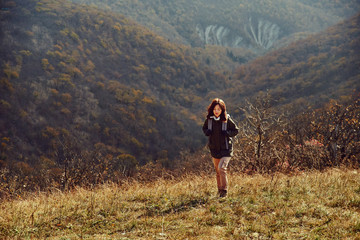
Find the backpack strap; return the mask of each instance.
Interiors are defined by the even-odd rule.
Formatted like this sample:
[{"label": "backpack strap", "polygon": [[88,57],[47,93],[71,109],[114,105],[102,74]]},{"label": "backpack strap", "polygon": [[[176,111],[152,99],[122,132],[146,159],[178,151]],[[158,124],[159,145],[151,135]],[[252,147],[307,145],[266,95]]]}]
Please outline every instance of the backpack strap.
[{"label": "backpack strap", "polygon": [[[224,122],[223,120],[222,125],[222,131],[227,131],[227,122]],[[227,136],[225,138],[226,149],[229,149],[229,145],[228,144],[229,140]]]},{"label": "backpack strap", "polygon": [[224,122],[223,120],[222,125],[222,131],[227,131],[227,122]]},{"label": "backpack strap", "polygon": [[208,129],[211,130],[212,130],[212,119],[208,119]]}]

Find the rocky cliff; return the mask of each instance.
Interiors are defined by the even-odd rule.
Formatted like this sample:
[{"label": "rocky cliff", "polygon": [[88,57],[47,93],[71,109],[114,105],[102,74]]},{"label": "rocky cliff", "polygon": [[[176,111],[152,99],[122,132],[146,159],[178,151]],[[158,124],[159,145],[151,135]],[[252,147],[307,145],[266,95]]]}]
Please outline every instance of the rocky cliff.
[{"label": "rocky cliff", "polygon": [[210,25],[203,27],[199,24],[196,27],[196,31],[198,34],[201,40],[204,44],[216,45],[230,47],[235,47],[233,48],[241,47],[242,45],[243,38],[240,36],[235,32],[224,26],[212,25]]},{"label": "rocky cliff", "polygon": [[247,23],[243,25],[244,32],[241,33],[231,29],[230,27],[219,25],[207,25],[203,27],[200,23],[196,25],[196,32],[198,33],[199,37],[204,44],[217,45],[221,46],[237,48],[241,47],[252,48],[258,48],[266,50],[273,46],[276,41],[279,40],[281,31],[280,26],[268,20],[262,19],[258,19],[254,20],[250,17]]}]

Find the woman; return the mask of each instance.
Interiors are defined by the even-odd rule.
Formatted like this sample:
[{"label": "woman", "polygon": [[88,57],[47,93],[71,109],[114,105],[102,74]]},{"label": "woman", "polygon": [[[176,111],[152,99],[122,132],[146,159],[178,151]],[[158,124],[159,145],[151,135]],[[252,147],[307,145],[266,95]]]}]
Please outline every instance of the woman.
[{"label": "woman", "polygon": [[226,197],[228,188],[227,169],[230,160],[233,155],[232,137],[236,136],[238,133],[238,128],[234,122],[226,112],[226,106],[223,100],[215,98],[207,108],[208,114],[203,126],[203,131],[205,135],[209,138],[208,146],[210,150],[213,161],[215,167],[218,191],[220,197]]}]

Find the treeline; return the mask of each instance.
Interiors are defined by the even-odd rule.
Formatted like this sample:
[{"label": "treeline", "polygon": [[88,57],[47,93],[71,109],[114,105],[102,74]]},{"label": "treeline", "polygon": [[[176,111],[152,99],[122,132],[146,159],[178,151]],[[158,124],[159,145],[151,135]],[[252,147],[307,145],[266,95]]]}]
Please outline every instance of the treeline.
[{"label": "treeline", "polygon": [[[267,93],[257,97],[252,97],[244,101],[240,109],[244,117],[236,120],[239,127],[239,134],[232,140],[234,144],[234,155],[229,166],[231,172],[250,174],[272,174],[280,172],[288,174],[294,174],[311,170],[323,170],[334,167],[341,168],[360,168],[360,95],[358,91],[350,96],[345,96],[337,100],[331,100],[321,108],[305,107],[300,114],[297,109],[279,109],[275,100]],[[213,167],[207,147],[195,154],[186,156],[181,163],[181,167],[186,169],[187,173],[191,172],[197,174],[206,173],[213,174]],[[174,174],[180,174],[176,170]]]},{"label": "treeline", "polygon": [[[339,101],[332,101],[322,108],[310,109],[300,114],[282,111],[273,105],[274,100],[268,95],[248,100],[241,109],[246,117],[236,122],[241,127],[238,135],[234,140],[234,154],[230,166],[231,171],[235,171],[247,174],[261,173],[272,174],[276,172],[289,173],[294,173],[306,170],[323,170],[330,167],[345,167],[356,168],[360,167],[360,94],[346,97]],[[56,152],[60,160],[56,165],[49,159],[43,157],[35,169],[22,162],[14,163],[1,168],[0,177],[0,197],[16,197],[33,190],[48,191],[55,189],[70,190],[77,186],[89,187],[108,182],[113,182],[121,184],[125,181],[150,181],[160,178],[172,178],[192,174],[214,173],[207,147],[190,154],[187,150],[183,152],[182,156],[169,165],[165,153],[155,162],[150,162],[143,166],[139,166],[135,158],[131,155],[123,153],[114,158],[102,144],[96,144],[94,151],[84,151],[78,148],[74,142],[68,141],[66,132],[58,132],[58,139],[62,141]],[[6,149],[8,139],[3,138],[1,145],[2,154]],[[48,129],[46,134],[51,134],[52,129]]]},{"label": "treeline", "polygon": [[240,160],[236,164],[244,171],[250,172],[271,173],[279,171],[290,172],[312,169],[322,170],[329,167],[338,167],[342,166],[359,168],[360,164],[360,94],[357,93],[349,97],[343,97],[343,99],[338,101],[332,100],[322,108],[316,109],[306,109],[302,114],[296,114],[292,111],[280,112],[273,106],[274,102],[270,95],[259,97],[248,103],[241,110],[245,113],[245,118],[241,124],[240,136],[237,140],[237,148],[235,156]]}]

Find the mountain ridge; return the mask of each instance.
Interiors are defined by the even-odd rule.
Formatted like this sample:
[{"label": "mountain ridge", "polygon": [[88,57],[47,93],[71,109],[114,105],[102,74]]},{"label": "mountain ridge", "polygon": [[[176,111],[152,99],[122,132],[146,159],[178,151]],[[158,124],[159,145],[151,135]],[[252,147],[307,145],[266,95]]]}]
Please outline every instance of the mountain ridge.
[{"label": "mountain ridge", "polygon": [[[356,13],[360,8],[360,4],[355,1],[343,1],[335,3],[328,1],[285,1],[281,0],[271,1],[210,1],[199,0],[195,1],[183,0],[175,2],[167,2],[156,0],[144,1],[140,0],[130,4],[127,0],[116,1],[80,0],[71,0],[75,2],[85,4],[92,4],[104,9],[110,9],[115,12],[119,12],[156,32],[171,41],[186,44],[196,47],[212,44],[246,48],[260,56],[269,51],[275,42],[297,32],[315,32],[326,28]],[[226,29],[227,33],[220,38],[215,37],[212,29],[215,25],[220,29]],[[237,44],[230,44],[232,36],[237,36]],[[270,28],[264,28],[265,24],[277,30],[269,33]],[[261,39],[257,36],[265,31],[263,35],[266,39]],[[169,27],[173,29],[167,33]]]}]

